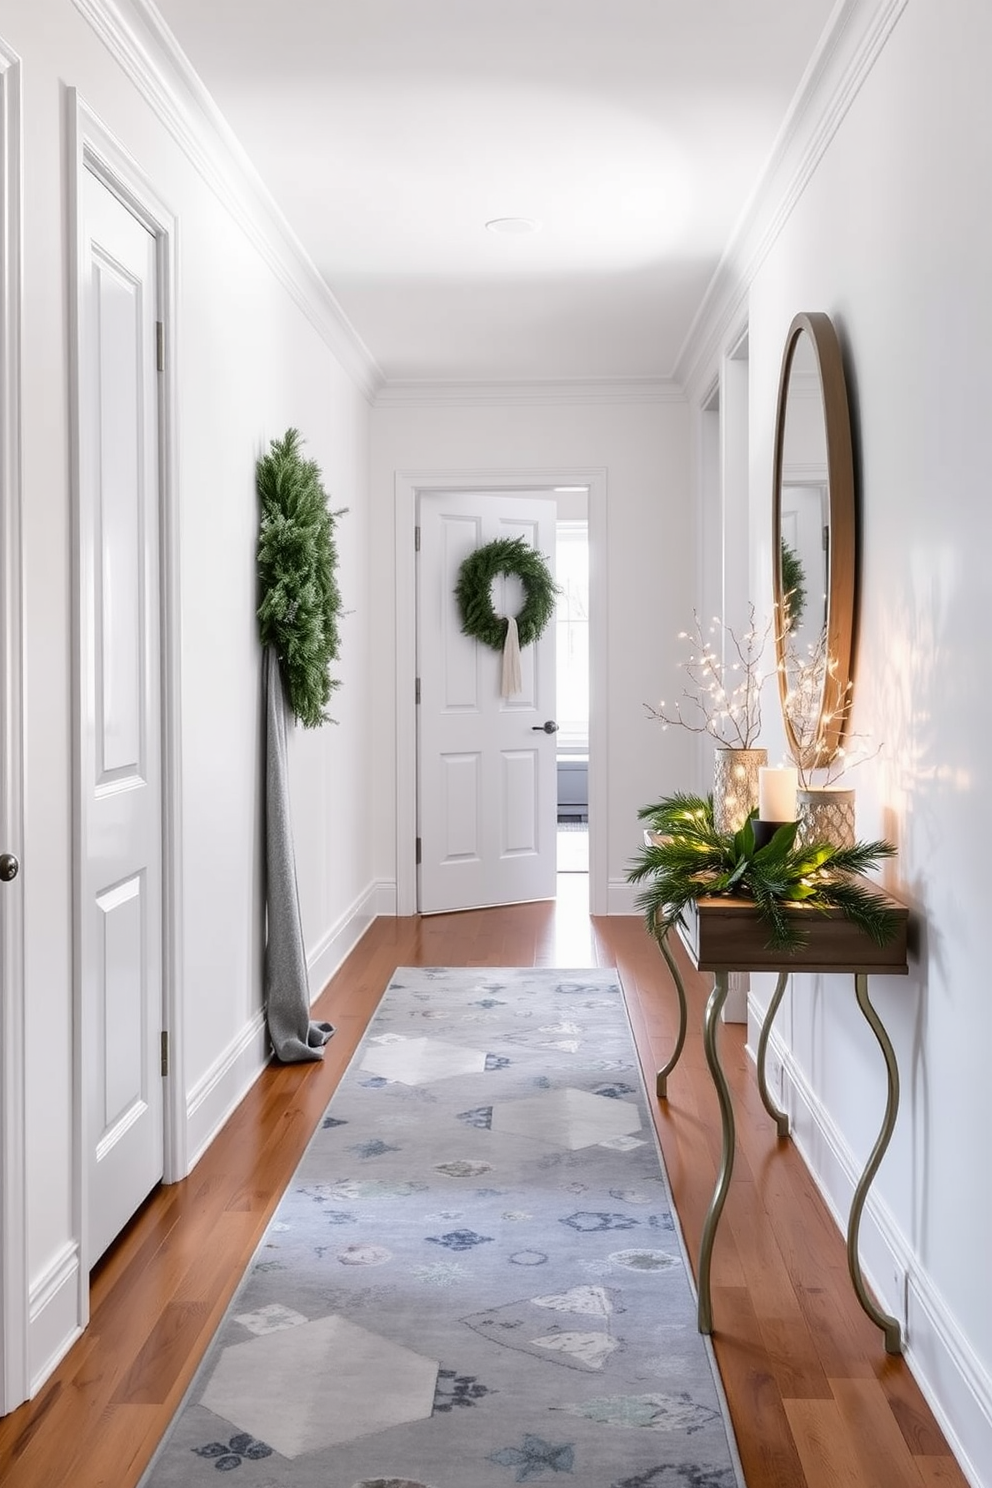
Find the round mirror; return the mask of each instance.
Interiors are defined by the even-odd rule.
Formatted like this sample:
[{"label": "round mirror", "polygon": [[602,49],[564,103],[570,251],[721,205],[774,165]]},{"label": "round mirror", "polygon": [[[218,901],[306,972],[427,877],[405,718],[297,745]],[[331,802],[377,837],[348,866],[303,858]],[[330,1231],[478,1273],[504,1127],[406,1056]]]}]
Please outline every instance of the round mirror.
[{"label": "round mirror", "polygon": [[773,547],[778,673],[785,728],[793,756],[808,769],[829,764],[841,742],[849,710],[855,586],[855,521],[853,462],[848,399],[839,342],[829,317],[821,312],[797,314],[790,327],[783,358],[778,397],[773,486]]}]

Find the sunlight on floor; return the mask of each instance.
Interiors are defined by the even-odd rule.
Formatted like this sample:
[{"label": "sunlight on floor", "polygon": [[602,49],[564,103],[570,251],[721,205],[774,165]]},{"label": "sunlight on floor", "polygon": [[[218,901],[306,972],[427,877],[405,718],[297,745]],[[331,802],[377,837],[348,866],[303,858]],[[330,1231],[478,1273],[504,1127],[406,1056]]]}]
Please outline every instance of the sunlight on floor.
[{"label": "sunlight on floor", "polygon": [[578,873],[587,874],[589,870],[588,825],[584,822],[560,822],[557,831],[557,870],[559,874],[568,873]]},{"label": "sunlight on floor", "polygon": [[557,897],[554,931],[554,945],[551,963],[563,967],[594,966],[598,964],[589,916],[588,828],[586,823],[560,823],[557,835],[558,852]]}]

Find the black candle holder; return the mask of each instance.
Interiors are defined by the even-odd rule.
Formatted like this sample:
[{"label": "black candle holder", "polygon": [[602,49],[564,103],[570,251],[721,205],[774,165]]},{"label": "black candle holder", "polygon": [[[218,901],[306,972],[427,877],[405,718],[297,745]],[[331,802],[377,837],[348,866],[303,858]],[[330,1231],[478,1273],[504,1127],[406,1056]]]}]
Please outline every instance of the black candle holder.
[{"label": "black candle holder", "polygon": [[772,839],[775,833],[781,826],[791,824],[778,821],[766,821],[755,818],[751,822],[754,838],[755,848],[759,849],[767,845]]}]

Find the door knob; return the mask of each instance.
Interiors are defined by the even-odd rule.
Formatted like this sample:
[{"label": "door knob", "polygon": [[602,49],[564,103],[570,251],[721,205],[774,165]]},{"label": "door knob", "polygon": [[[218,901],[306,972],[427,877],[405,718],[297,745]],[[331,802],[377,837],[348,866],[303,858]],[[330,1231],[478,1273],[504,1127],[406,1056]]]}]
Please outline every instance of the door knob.
[{"label": "door knob", "polygon": [[0,855],[0,881],[9,882],[17,877],[19,870],[19,860],[13,853],[5,852]]},{"label": "door knob", "polygon": [[532,731],[543,731],[548,734],[553,734],[557,732],[559,727],[556,721],[548,719],[543,725],[538,725],[532,726]]}]

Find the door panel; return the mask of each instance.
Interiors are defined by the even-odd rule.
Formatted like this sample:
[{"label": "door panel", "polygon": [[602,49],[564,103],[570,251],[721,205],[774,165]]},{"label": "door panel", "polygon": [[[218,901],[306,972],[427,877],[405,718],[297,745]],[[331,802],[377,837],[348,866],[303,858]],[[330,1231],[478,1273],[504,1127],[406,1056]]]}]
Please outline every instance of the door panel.
[{"label": "door panel", "polygon": [[[420,498],[421,543],[418,570],[418,674],[421,680],[418,719],[418,830],[421,842],[418,907],[425,913],[554,897],[556,882],[556,739],[539,728],[553,714],[555,697],[555,626],[549,625],[537,644],[522,648],[522,693],[505,699],[500,696],[501,655],[462,634],[454,590],[460,563],[478,547],[496,539],[521,537],[553,562],[556,504],[548,496],[423,493]],[[492,587],[496,612],[518,614],[523,601],[523,587],[515,576],[499,576]]]},{"label": "door panel", "polygon": [[540,765],[542,752],[539,747],[526,750],[509,750],[502,754],[503,776],[503,820],[502,851],[505,856],[516,854],[535,854],[539,848]]},{"label": "door panel", "polygon": [[97,897],[96,902],[102,919],[95,949],[98,958],[97,983],[104,991],[97,1010],[102,1024],[97,1045],[102,1056],[100,1068],[92,1072],[98,1091],[98,1125],[94,1135],[98,1156],[105,1155],[140,1115],[147,1095],[143,1088],[141,1052],[145,1036],[140,970],[146,952],[140,875]]},{"label": "door panel", "polygon": [[461,861],[478,861],[481,854],[481,823],[479,817],[481,774],[479,754],[453,755],[441,755],[442,812],[445,831],[441,848],[441,861],[446,864]]},{"label": "door panel", "polygon": [[98,788],[111,780],[140,775],[141,737],[141,654],[146,611],[141,590],[141,509],[136,497],[140,468],[139,429],[141,382],[136,369],[123,364],[125,353],[140,348],[143,287],[122,266],[108,260],[99,244],[93,243],[93,292],[97,319],[99,398],[99,488],[96,497],[99,549],[95,556],[96,683]]},{"label": "door panel", "polygon": [[163,1107],[160,1047],[162,1020],[162,882],[161,675],[159,621],[159,487],[156,346],[156,245],[153,236],[95,175],[84,169],[80,188],[83,253],[81,276],[79,562],[79,860],[77,864],[83,1055],[84,1140],[88,1156],[87,1211],[88,1259],[93,1264],[163,1173]]}]

